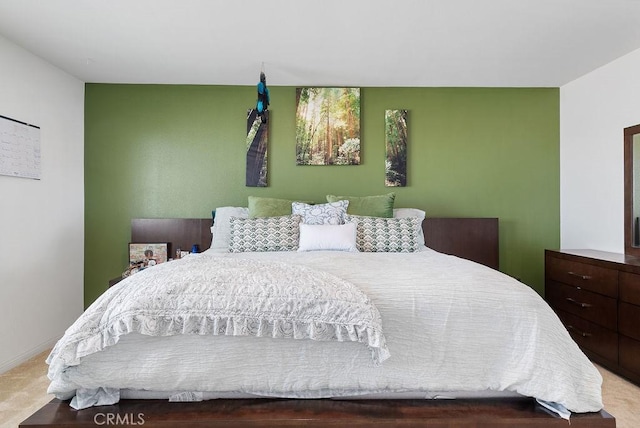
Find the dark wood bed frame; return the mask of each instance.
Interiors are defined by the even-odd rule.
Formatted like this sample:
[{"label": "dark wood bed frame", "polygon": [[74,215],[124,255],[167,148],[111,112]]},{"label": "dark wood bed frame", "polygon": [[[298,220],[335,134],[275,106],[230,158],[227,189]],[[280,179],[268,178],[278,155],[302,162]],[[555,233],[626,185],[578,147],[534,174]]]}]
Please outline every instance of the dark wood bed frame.
[{"label": "dark wood bed frame", "polygon": [[[427,218],[423,223],[423,229],[427,246],[443,253],[454,255],[481,263],[498,270],[499,266],[499,248],[498,244],[499,226],[497,218]],[[191,249],[193,244],[197,244],[200,249],[206,249],[210,247],[212,237],[210,229],[212,222],[211,218],[203,219],[131,219],[131,242],[169,242],[171,251],[179,248],[186,250]]]},{"label": "dark wood bed frame", "polygon": [[[460,400],[314,400],[262,399],[214,400],[189,403],[171,403],[161,400],[122,400],[116,405],[94,407],[77,411],[70,409],[68,403],[54,399],[20,425],[21,428],[52,427],[95,428],[100,425],[108,426],[109,417],[114,426],[119,417],[120,425],[139,425],[144,428],[239,427],[352,427],[419,427],[476,428],[516,427],[520,428],[569,427],[567,420],[549,415],[532,399],[518,398],[508,399]],[[615,419],[605,411],[597,413],[572,415],[570,428],[615,428]]]},{"label": "dark wood bed frame", "polygon": [[[170,403],[164,400],[122,400],[115,405],[94,407],[77,411],[70,408],[68,402],[54,399],[19,425],[24,428],[47,427],[83,427],[137,425],[147,428],[166,427],[222,427],[367,426],[491,428],[496,427],[568,427],[568,422],[551,414],[530,398],[471,399],[457,400],[300,400],[263,398],[247,400],[213,400],[190,403]],[[427,245],[436,250],[472,260],[498,270],[498,218],[429,218],[422,224]],[[131,242],[170,242],[176,248],[190,249],[194,243],[204,250],[211,245],[211,219],[132,219]],[[603,410],[596,413],[576,414],[571,417],[571,428],[615,428],[615,418]]]}]

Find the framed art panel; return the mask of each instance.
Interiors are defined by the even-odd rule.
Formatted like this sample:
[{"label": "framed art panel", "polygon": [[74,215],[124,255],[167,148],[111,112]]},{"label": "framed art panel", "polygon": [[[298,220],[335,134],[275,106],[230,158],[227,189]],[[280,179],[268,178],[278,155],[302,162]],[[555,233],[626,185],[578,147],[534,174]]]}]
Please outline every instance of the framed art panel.
[{"label": "framed art panel", "polygon": [[360,88],[326,88],[310,87],[296,89],[296,164],[301,165],[360,165]]},{"label": "framed art panel", "polygon": [[269,111],[264,111],[261,116],[256,109],[247,109],[246,165],[246,187],[267,187],[267,159],[268,137],[268,121]]},{"label": "framed art panel", "polygon": [[407,184],[407,147],[408,133],[407,122],[408,110],[385,110],[385,142],[386,148],[385,171],[385,185],[389,187],[405,187]]}]

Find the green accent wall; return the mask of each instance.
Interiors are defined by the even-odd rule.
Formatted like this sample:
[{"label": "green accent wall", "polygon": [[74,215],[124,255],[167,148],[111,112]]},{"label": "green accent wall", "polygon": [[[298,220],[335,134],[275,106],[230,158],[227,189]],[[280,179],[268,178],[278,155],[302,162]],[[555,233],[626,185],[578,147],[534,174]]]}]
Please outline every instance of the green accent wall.
[{"label": "green accent wall", "polygon": [[[326,194],[373,195],[396,191],[396,207],[424,208],[428,216],[475,217],[498,217],[500,221],[500,270],[523,281],[542,294],[544,281],[544,249],[559,247],[559,88],[361,88],[361,166],[297,166],[295,158],[295,87],[270,87],[271,96],[268,165],[268,188],[245,188],[246,110],[254,105],[257,93],[254,86],[145,85],[86,84],[85,98],[85,305],[91,304],[107,287],[108,279],[116,277],[126,268],[131,217],[208,217],[217,206],[246,206],[249,195],[290,198],[324,202]],[[385,188],[384,112],[388,109],[409,109],[408,186],[403,188]]]}]

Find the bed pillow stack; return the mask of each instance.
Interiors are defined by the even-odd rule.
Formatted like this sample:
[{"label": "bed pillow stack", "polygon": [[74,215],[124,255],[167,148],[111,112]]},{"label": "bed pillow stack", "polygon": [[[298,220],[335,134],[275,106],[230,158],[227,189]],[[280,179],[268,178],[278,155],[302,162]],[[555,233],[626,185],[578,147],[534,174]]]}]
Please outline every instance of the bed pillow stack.
[{"label": "bed pillow stack", "polygon": [[345,218],[349,204],[348,200],[336,200],[336,201],[320,204],[292,203],[292,213],[301,215],[302,219],[300,226],[300,242],[298,251],[357,251],[356,246],[356,229],[354,224],[345,224]]},{"label": "bed pillow stack", "polygon": [[372,196],[345,196],[327,195],[327,204],[312,204],[294,200],[249,196],[248,207],[221,207],[216,210],[213,231],[212,249],[226,249],[231,252],[264,251],[347,251],[376,252],[408,252],[419,251],[424,245],[422,222],[426,216],[424,211],[412,208],[394,208],[395,193]]}]

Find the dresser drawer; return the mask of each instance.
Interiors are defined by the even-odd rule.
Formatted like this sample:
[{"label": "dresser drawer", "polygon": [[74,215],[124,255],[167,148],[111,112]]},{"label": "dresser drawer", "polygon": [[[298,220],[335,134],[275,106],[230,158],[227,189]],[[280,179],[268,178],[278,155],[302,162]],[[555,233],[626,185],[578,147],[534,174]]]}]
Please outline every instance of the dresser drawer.
[{"label": "dresser drawer", "polygon": [[575,261],[546,256],[546,278],[584,289],[616,298],[618,295],[618,271]]},{"label": "dresser drawer", "polygon": [[615,331],[618,327],[617,316],[617,300],[612,298],[564,284],[558,283],[551,281],[547,281],[546,292],[545,292],[547,300],[552,307],[578,316],[607,328]]},{"label": "dresser drawer", "polygon": [[640,305],[640,275],[626,272],[620,272],[619,277],[619,300],[637,305]]},{"label": "dresser drawer", "polygon": [[563,311],[557,311],[559,317],[575,342],[582,348],[590,351],[616,364],[618,360],[618,337],[616,333],[610,330]]},{"label": "dresser drawer", "polygon": [[634,340],[621,335],[619,338],[619,365],[624,368],[637,374],[640,374],[640,341]]},{"label": "dresser drawer", "polygon": [[618,332],[635,339],[640,340],[640,306],[633,305],[625,302],[620,302],[618,308]]}]

